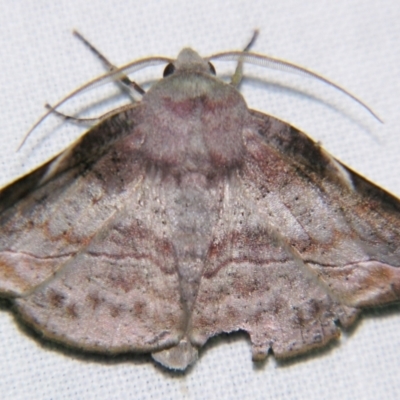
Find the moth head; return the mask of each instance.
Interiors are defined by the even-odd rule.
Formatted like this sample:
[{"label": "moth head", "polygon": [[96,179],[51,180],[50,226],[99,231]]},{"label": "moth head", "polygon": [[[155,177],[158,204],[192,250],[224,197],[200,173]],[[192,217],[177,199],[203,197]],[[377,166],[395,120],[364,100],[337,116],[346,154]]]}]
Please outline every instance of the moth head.
[{"label": "moth head", "polygon": [[200,72],[208,74],[217,75],[214,66],[208,61],[203,59],[198,53],[193,50],[189,48],[184,48],[179,54],[176,60],[172,63],[168,63],[163,72],[163,77],[169,76],[179,72]]}]

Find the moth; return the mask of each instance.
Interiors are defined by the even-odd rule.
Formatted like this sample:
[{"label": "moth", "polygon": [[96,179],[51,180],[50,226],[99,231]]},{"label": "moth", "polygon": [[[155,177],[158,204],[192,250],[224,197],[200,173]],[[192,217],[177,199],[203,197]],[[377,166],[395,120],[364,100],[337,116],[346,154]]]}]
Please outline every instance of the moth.
[{"label": "moth", "polygon": [[[91,47],[111,71],[85,85],[73,94],[106,80],[115,79],[126,88],[142,94],[142,99],[109,113],[69,148],[32,172],[3,188],[0,193],[0,294],[12,301],[15,313],[44,337],[82,350],[110,354],[133,352],[150,353],[155,360],[167,368],[183,370],[196,361],[199,349],[212,337],[224,332],[245,331],[250,336],[253,361],[264,360],[270,351],[278,358],[293,356],[324,345],[339,336],[341,327],[349,327],[363,308],[398,301],[400,296],[400,201],[336,160],[320,146],[294,127],[269,115],[249,109],[238,90],[243,62],[269,63],[325,79],[292,64],[246,51],[223,53],[205,59],[189,48],[181,51],[176,60],[153,56],[118,69]],[[155,63],[167,63],[163,77],[146,92],[125,73]],[[211,60],[235,59],[238,66],[231,83],[222,82],[215,74]],[[69,96],[50,109],[50,113],[67,100]]]}]

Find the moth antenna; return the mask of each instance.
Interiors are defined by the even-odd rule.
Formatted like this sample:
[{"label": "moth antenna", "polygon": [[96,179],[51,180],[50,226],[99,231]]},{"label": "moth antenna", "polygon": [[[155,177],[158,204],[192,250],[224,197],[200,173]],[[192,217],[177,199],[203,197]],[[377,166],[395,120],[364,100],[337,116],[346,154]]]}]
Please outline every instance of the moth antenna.
[{"label": "moth antenna", "polygon": [[383,120],[367,105],[347,90],[326,78],[314,72],[296,64],[283,60],[269,56],[248,52],[232,51],[230,52],[226,52],[218,53],[206,58],[207,61],[213,60],[228,61],[235,61],[257,65],[281,70],[290,72],[299,73],[319,80],[345,94],[365,109],[376,119],[383,124]]},{"label": "moth antenna", "polygon": [[25,135],[18,148],[17,151],[21,149],[32,132],[56,109],[75,96],[84,92],[85,91],[101,85],[111,81],[115,81],[115,76],[121,73],[131,73],[149,66],[157,65],[163,63],[170,63],[174,61],[173,59],[165,57],[149,57],[143,59],[134,61],[98,77],[90,81],[76,89],[52,106],[52,109],[47,111],[28,131]]},{"label": "moth antenna", "polygon": [[[238,87],[240,84],[243,78],[243,59],[239,59],[237,66],[233,75],[230,82],[234,87]],[[249,42],[245,47],[242,52],[248,52],[254,44],[259,34],[259,30],[255,29],[253,33],[252,37]]]},{"label": "moth antenna", "polygon": [[[110,62],[105,56],[76,30],[74,30],[73,35],[77,38],[98,58],[108,71],[114,71],[118,68]],[[120,85],[123,90],[125,91],[132,97],[131,91],[133,90],[137,92],[142,95],[146,92],[135,82],[131,80],[128,76],[124,74],[120,74],[117,79],[117,81]]]}]

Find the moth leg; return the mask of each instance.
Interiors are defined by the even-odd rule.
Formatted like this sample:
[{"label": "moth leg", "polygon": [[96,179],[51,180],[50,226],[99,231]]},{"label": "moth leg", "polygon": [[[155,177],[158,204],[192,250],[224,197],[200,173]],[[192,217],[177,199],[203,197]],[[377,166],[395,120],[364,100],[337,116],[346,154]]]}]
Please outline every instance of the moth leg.
[{"label": "moth leg", "polygon": [[92,125],[97,123],[125,110],[131,108],[131,104],[125,105],[107,112],[106,113],[96,117],[92,117],[82,118],[69,115],[63,113],[55,109],[49,104],[45,104],[45,108],[52,111],[55,115],[67,121],[72,121],[79,124],[88,124]]},{"label": "moth leg", "polygon": [[[237,66],[231,80],[230,84],[235,87],[239,86],[243,78],[243,60],[239,59]],[[258,30],[254,30],[252,37],[248,43],[243,50],[243,52],[248,52],[254,44],[258,36],[259,32]]]},{"label": "moth leg", "polygon": [[[77,37],[85,46],[89,48],[91,52],[95,55],[110,72],[118,68],[112,64],[106,57],[89,42],[77,31],[73,31],[73,35]],[[132,97],[132,92],[136,92],[142,95],[145,93],[144,89],[140,87],[137,83],[131,80],[127,75],[121,73],[116,76],[117,81],[122,89],[127,92]]]}]

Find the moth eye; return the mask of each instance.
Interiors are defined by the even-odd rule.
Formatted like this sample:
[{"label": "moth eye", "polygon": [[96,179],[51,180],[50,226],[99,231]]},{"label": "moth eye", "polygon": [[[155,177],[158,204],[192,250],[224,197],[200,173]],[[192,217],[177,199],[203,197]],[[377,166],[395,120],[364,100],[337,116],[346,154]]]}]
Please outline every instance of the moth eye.
[{"label": "moth eye", "polygon": [[175,66],[171,63],[169,63],[165,68],[163,73],[163,77],[166,77],[173,74],[175,70]]},{"label": "moth eye", "polygon": [[210,71],[213,75],[216,75],[216,71],[215,68],[211,62],[208,62],[209,67]]}]

